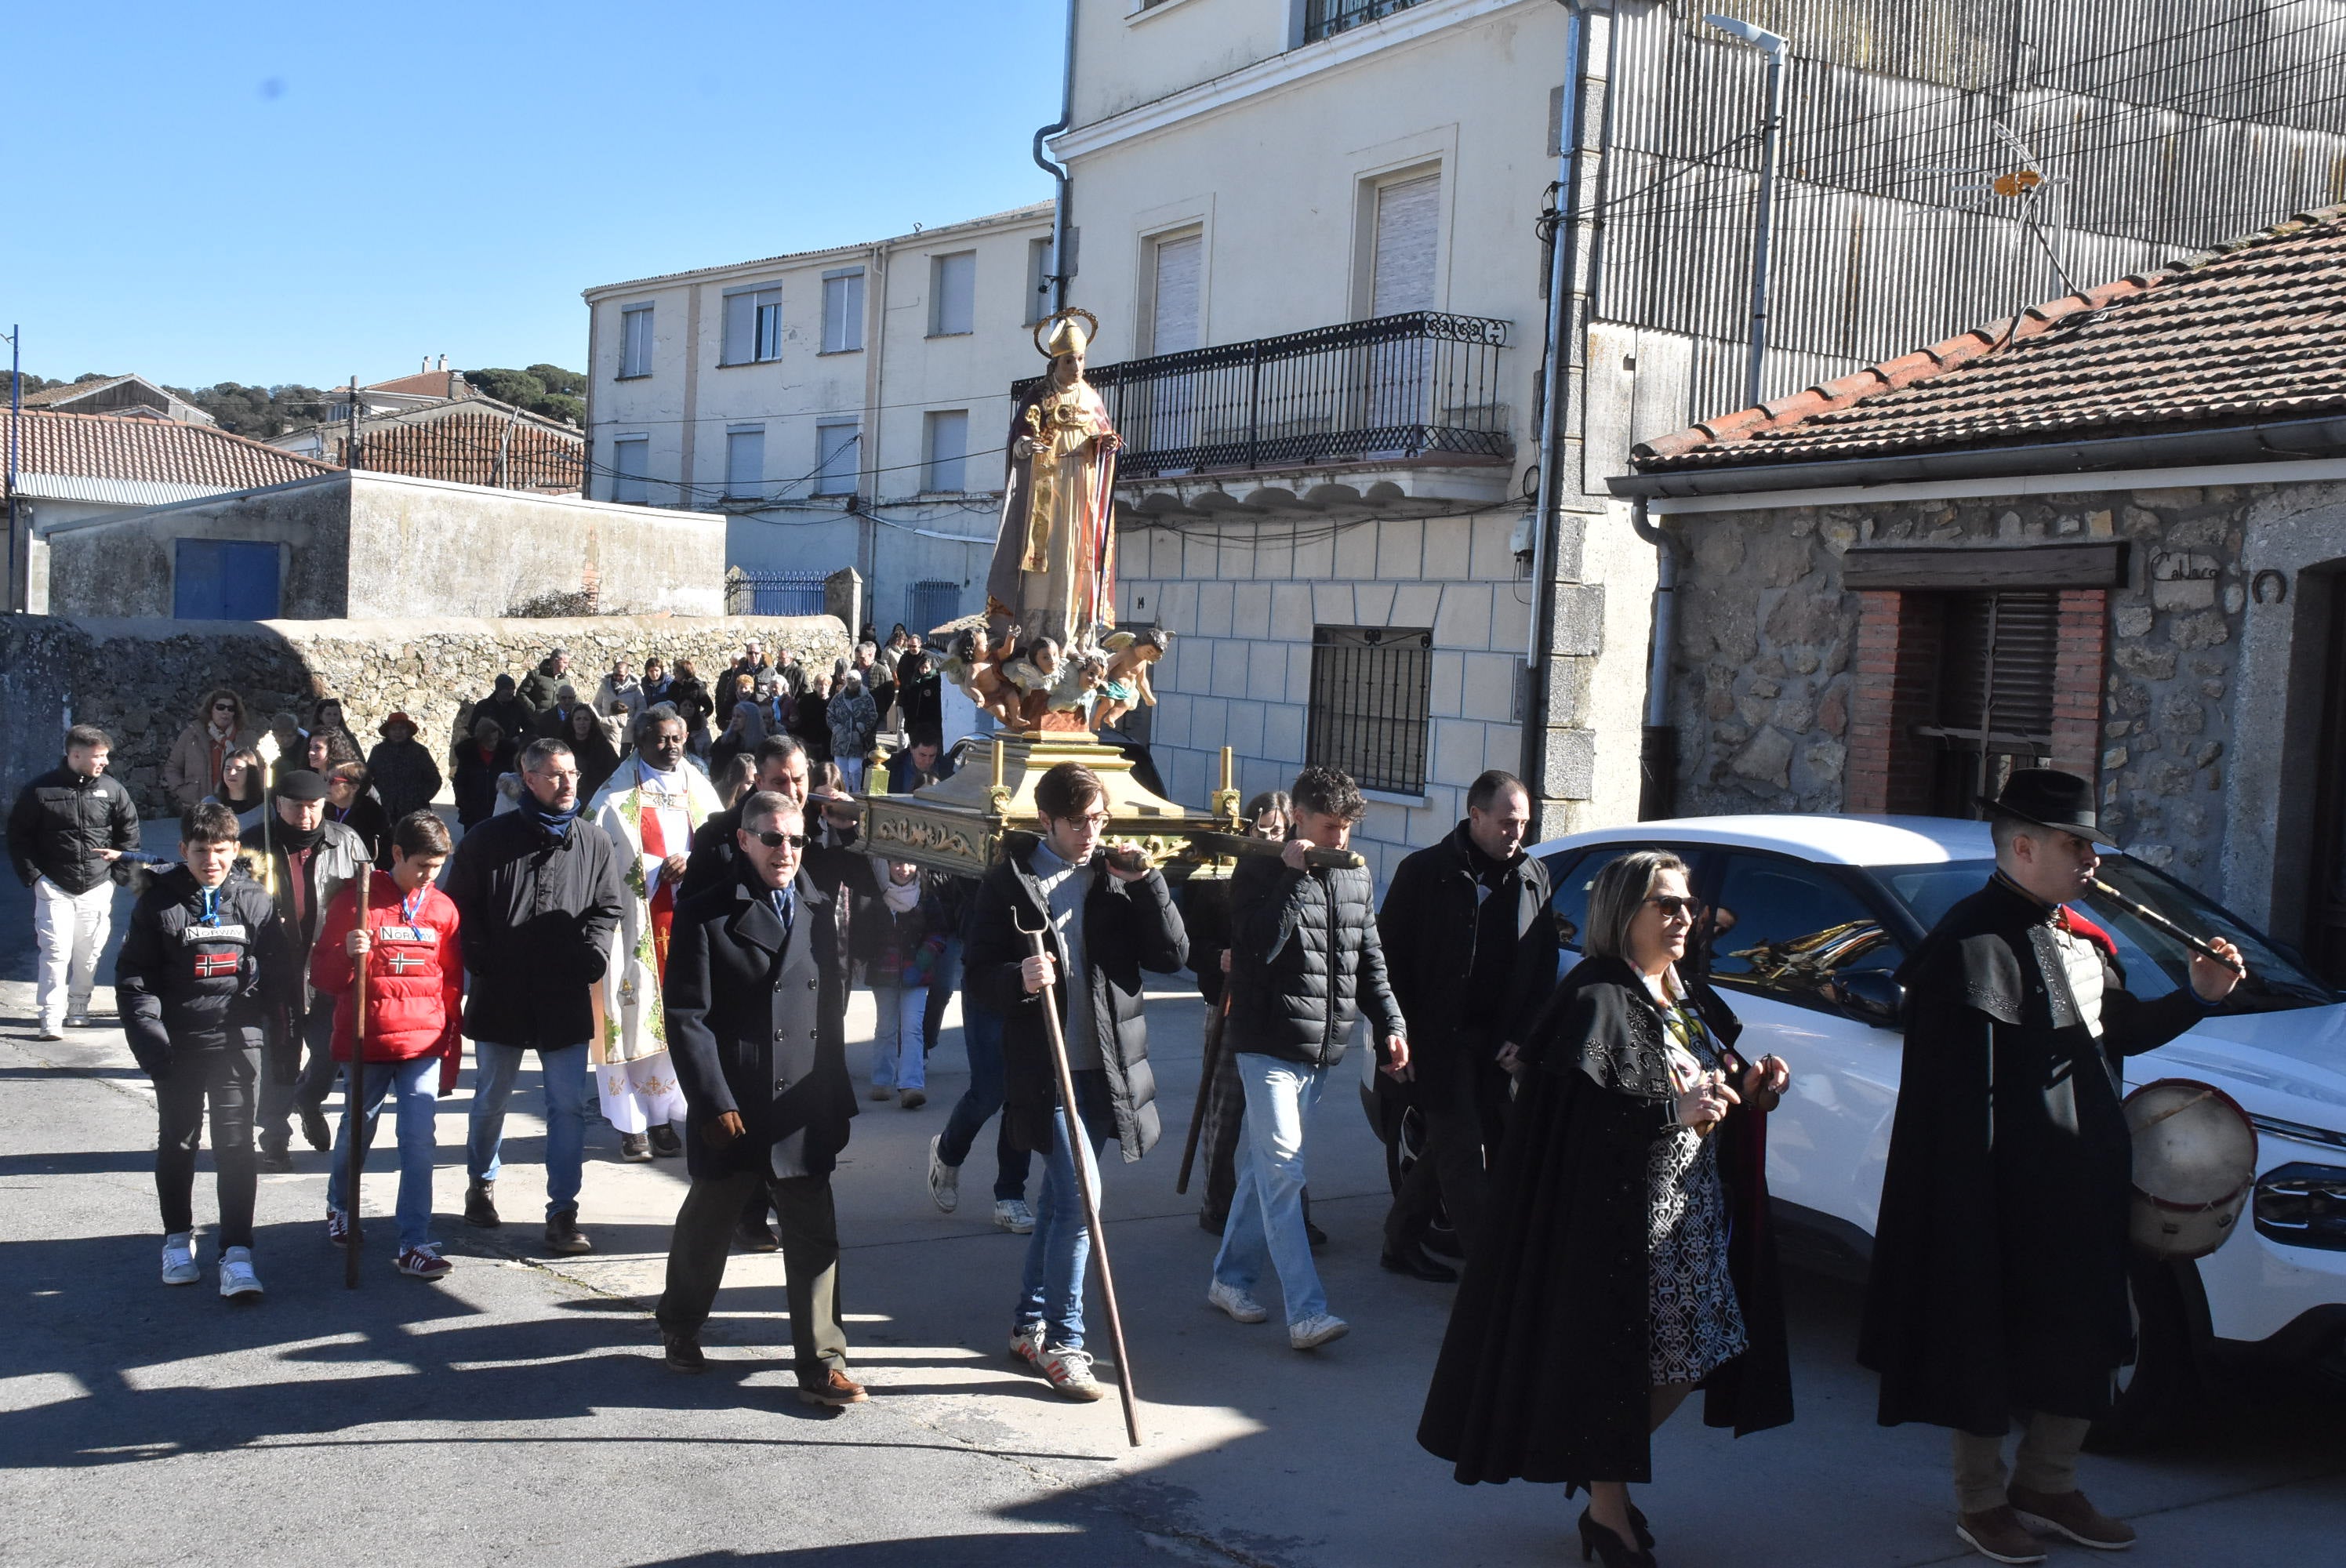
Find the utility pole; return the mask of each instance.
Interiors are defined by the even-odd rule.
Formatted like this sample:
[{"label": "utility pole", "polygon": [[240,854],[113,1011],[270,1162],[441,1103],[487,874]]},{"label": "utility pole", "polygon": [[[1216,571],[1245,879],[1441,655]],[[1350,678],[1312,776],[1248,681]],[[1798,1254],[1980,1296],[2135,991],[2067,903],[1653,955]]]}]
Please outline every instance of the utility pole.
[{"label": "utility pole", "polygon": [[1762,51],[1765,60],[1765,114],[1754,222],[1755,231],[1749,307],[1749,331],[1745,392],[1746,406],[1757,406],[1763,397],[1763,371],[1769,339],[1768,300],[1773,203],[1780,160],[1780,148],[1785,119],[1785,65],[1790,43],[1786,37],[1733,17],[1710,14],[1704,18],[1708,25]]},{"label": "utility pole", "polygon": [[29,607],[29,543],[22,542],[23,568],[19,567],[20,545],[18,484],[21,406],[21,325],[14,322],[9,336],[12,352],[6,487],[7,522],[7,608],[12,611]]}]

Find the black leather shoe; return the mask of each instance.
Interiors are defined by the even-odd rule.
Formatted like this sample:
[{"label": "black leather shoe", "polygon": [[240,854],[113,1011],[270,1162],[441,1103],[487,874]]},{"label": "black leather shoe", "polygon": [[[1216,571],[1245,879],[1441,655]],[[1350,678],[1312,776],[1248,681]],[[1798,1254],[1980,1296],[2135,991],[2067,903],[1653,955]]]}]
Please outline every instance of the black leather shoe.
[{"label": "black leather shoe", "polygon": [[332,1133],[321,1106],[303,1105],[297,1107],[301,1130],[305,1140],[313,1150],[323,1151],[330,1149],[332,1143]]},{"label": "black leather shoe", "polygon": [[779,1250],[780,1245],[778,1237],[769,1225],[762,1221],[750,1221],[745,1219],[737,1226],[737,1240],[744,1252],[770,1254]]},{"label": "black leather shoe", "polygon": [[554,1254],[566,1256],[583,1255],[593,1251],[592,1242],[578,1230],[576,1220],[576,1211],[574,1207],[561,1210],[550,1217],[545,1227],[544,1242],[546,1248]]},{"label": "black leather shoe", "polygon": [[472,1181],[468,1186],[464,1205],[464,1217],[467,1223],[478,1227],[493,1228],[501,1226],[501,1218],[494,1201],[495,1182],[491,1181]]},{"label": "black leather shoe", "polygon": [[673,1157],[679,1156],[684,1152],[683,1143],[672,1125],[664,1123],[649,1128],[648,1136],[650,1149],[656,1156]]},{"label": "black leather shoe", "polygon": [[1387,1248],[1381,1256],[1381,1267],[1388,1271],[1402,1274],[1427,1282],[1447,1284],[1455,1282],[1459,1277],[1456,1271],[1427,1257],[1418,1248],[1413,1247],[1402,1254]]},{"label": "black leather shoe", "polygon": [[283,1174],[291,1172],[294,1168],[287,1143],[278,1142],[258,1144],[255,1153],[256,1168],[260,1172],[270,1174]]},{"label": "black leather shoe", "polygon": [[663,1330],[664,1361],[668,1368],[680,1372],[699,1373],[706,1369],[707,1360],[696,1336],[671,1332]]}]

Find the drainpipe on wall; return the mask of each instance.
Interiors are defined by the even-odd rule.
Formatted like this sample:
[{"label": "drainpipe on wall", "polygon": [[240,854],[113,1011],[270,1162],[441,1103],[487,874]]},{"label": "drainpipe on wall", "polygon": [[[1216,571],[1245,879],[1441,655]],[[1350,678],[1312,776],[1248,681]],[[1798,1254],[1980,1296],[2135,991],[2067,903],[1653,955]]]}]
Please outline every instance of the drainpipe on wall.
[{"label": "drainpipe on wall", "polygon": [[[866,270],[866,378],[865,406],[858,431],[857,451],[859,473],[856,496],[850,499],[850,512],[858,514],[858,566],[862,577],[866,617],[876,619],[878,524],[866,509],[866,503],[877,505],[881,467],[879,423],[884,402],[884,365],[889,247],[883,243],[872,245]],[[861,630],[852,625],[847,628],[852,647]],[[869,474],[868,491],[862,478]]]},{"label": "drainpipe on wall", "polygon": [[1674,813],[1678,767],[1677,735],[1669,716],[1671,663],[1675,646],[1676,591],[1682,562],[1683,546],[1676,536],[1650,522],[1647,500],[1641,496],[1634,500],[1631,521],[1637,536],[1657,547],[1658,576],[1653,603],[1647,694],[1641,734],[1641,775],[1638,820],[1650,821]]},{"label": "drainpipe on wall", "polygon": [[1076,49],[1077,0],[1068,0],[1064,60],[1062,106],[1058,120],[1035,131],[1031,148],[1035,163],[1056,180],[1056,187],[1051,261],[1051,312],[1055,312],[1066,307],[1067,284],[1074,272],[1068,246],[1072,179],[1066,167],[1046,153],[1046,140],[1066,131],[1072,126],[1073,95]]},{"label": "drainpipe on wall", "polygon": [[1600,14],[1573,8],[1568,15],[1566,102],[1560,136],[1557,215],[1551,249],[1537,499],[1531,584],[1533,601],[1526,663],[1527,685],[1521,771],[1530,794],[1537,834],[1554,831],[1543,820],[1543,802],[1553,795],[1549,752],[1556,589],[1556,568],[1567,473],[1566,448],[1571,427],[1578,341],[1586,324],[1577,308],[1585,283],[1581,262],[1589,232],[1583,193],[1588,177],[1587,103],[1592,58],[1606,32],[1593,25]]}]

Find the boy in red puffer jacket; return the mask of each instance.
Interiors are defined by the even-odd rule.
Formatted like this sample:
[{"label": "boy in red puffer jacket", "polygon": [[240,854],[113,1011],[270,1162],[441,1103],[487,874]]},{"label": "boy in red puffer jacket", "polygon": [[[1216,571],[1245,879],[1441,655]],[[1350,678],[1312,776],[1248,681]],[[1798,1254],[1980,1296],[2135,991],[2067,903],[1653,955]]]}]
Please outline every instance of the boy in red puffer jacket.
[{"label": "boy in red puffer jacket", "polygon": [[[357,1102],[366,1114],[365,1145],[371,1148],[378,1107],[387,1090],[393,1095],[401,1176],[396,1210],[401,1246],[393,1264],[403,1276],[436,1281],[452,1269],[430,1237],[437,1098],[454,1088],[462,1060],[460,1025],[464,970],[458,942],[459,911],[434,884],[451,850],[450,834],[428,809],[404,817],[392,830],[392,870],[372,872],[365,929],[358,929],[356,888],[345,889],[329,906],[312,953],[311,983],[337,998],[332,1043],[334,1060],[348,1064],[353,1054],[356,957],[369,952],[364,1085]],[[351,1118],[344,1116],[336,1137],[328,1189],[328,1235],[336,1245],[347,1244],[353,1221],[344,1193]]]}]

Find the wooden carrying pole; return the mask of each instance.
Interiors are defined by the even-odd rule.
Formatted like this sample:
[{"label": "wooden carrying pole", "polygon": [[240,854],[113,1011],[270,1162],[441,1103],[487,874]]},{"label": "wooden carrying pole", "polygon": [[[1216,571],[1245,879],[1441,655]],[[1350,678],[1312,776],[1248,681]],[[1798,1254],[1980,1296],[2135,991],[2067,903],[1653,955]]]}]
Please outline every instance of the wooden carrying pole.
[{"label": "wooden carrying pole", "polygon": [[1200,1085],[1194,1104],[1176,1186],[1177,1196],[1186,1196],[1200,1141],[1203,1120],[1213,1089],[1221,1053],[1223,1035],[1230,1003],[1229,977],[1225,974],[1223,993],[1218,1004],[1209,1011],[1204,1031]]},{"label": "wooden carrying pole", "polygon": [[[1072,1158],[1084,1206],[1093,1257],[1097,1265],[1129,1446],[1141,1446],[1131,1368],[1127,1350],[1089,1151],[1089,1135],[1081,1120],[1057,1007],[1055,984],[1045,984],[1039,995]],[[1034,957],[1046,955],[1044,930],[1029,930],[1022,923],[1015,924]]]},{"label": "wooden carrying pole", "polygon": [[[362,1114],[365,1064],[363,1051],[367,1023],[367,990],[372,947],[372,932],[368,950],[356,955],[354,965],[352,1051],[345,1074],[345,1107],[344,1130],[347,1142],[345,1177],[345,1288],[357,1288],[360,1282],[360,1186],[365,1154],[364,1123]],[[365,863],[355,879],[356,917],[355,931],[368,932],[369,896],[373,866]]]}]

